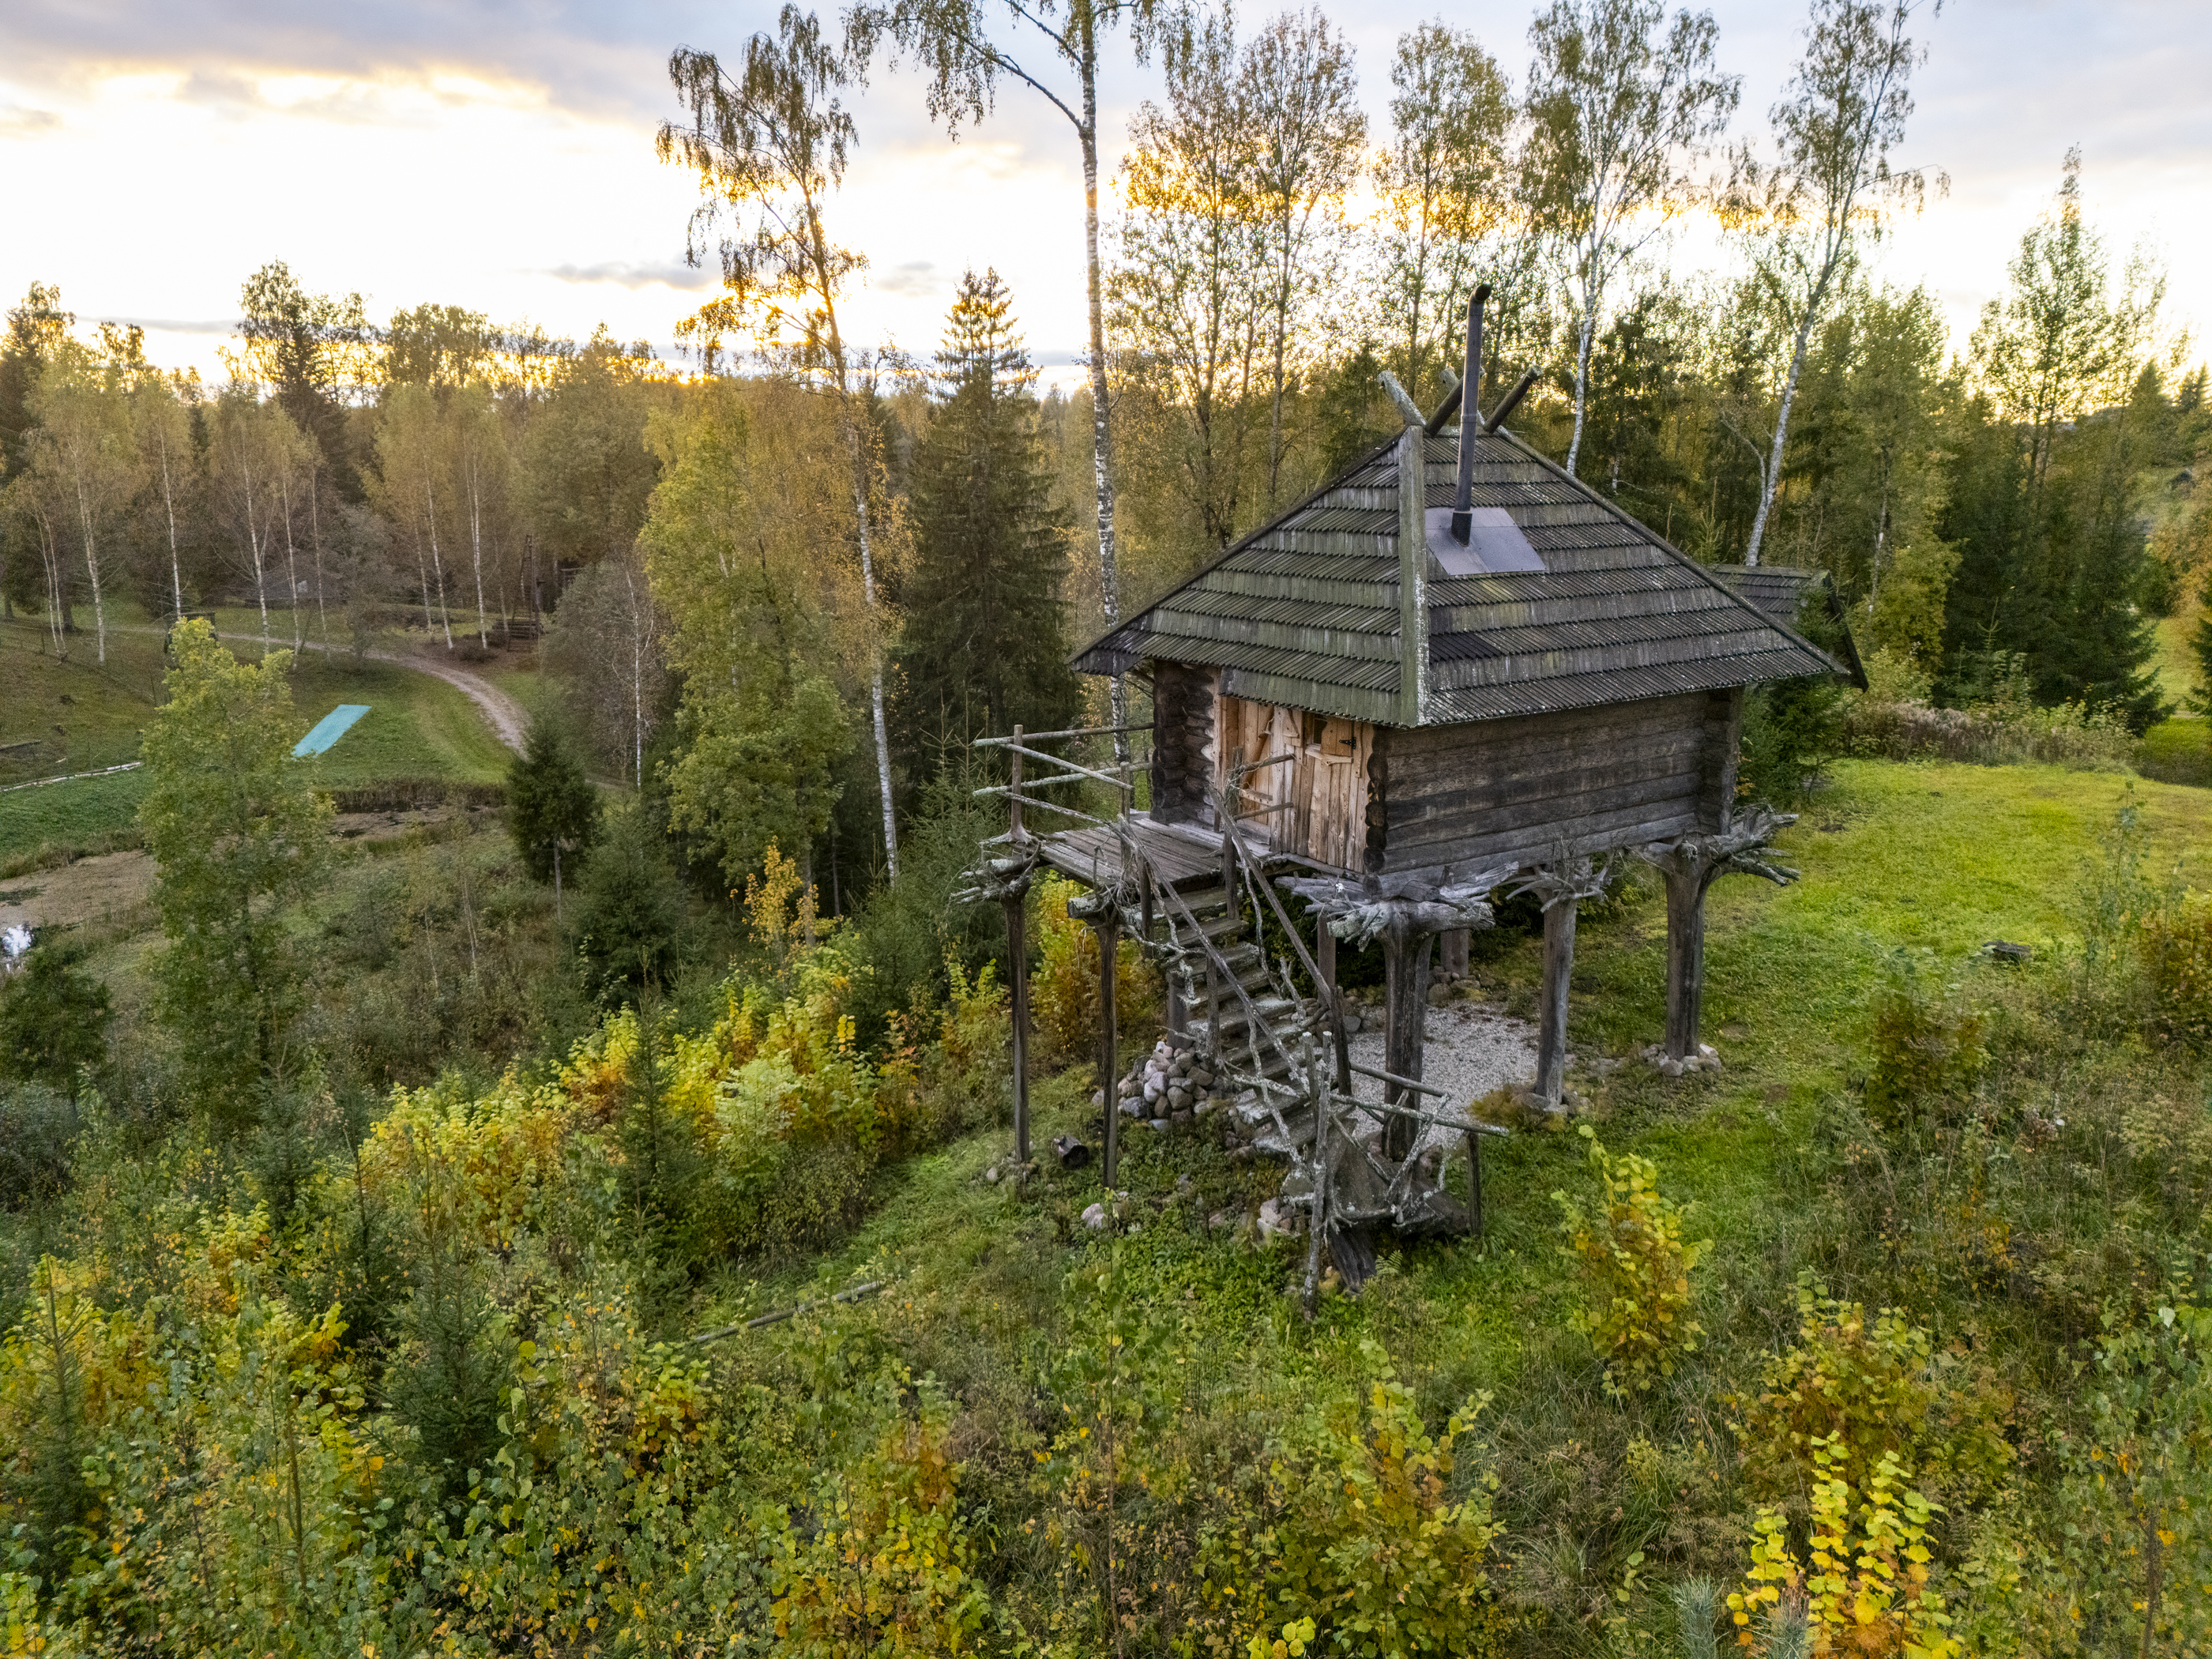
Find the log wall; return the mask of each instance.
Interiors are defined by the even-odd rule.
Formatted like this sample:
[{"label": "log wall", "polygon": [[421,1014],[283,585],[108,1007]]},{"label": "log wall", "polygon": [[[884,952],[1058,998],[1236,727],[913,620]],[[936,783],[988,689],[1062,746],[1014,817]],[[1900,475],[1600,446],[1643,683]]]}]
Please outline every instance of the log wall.
[{"label": "log wall", "polygon": [[1156,820],[1212,824],[1213,815],[1206,797],[1206,785],[1214,770],[1214,729],[1217,674],[1208,668],[1162,662],[1154,665],[1153,690],[1154,738],[1152,768],[1152,812]]},{"label": "log wall", "polygon": [[1379,876],[1450,868],[1462,876],[1536,863],[1555,857],[1563,842],[1570,854],[1591,853],[1722,826],[1734,787],[1741,692],[1723,691],[1647,700],[1593,709],[1434,727],[1378,729],[1369,768],[1364,868]]}]

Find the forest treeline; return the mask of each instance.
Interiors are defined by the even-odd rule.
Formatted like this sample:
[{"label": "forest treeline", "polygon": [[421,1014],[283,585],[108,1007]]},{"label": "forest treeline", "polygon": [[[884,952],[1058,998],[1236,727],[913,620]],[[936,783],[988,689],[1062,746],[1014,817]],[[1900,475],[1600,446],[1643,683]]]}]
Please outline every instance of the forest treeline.
[{"label": "forest treeline", "polygon": [[[1425,24],[1397,42],[1385,123],[1359,107],[1352,45],[1318,9],[1240,32],[1231,13],[1149,17],[1163,87],[1133,118],[1101,242],[1098,312],[1111,435],[1088,388],[1039,396],[1008,293],[980,250],[933,357],[847,340],[838,314],[866,261],[833,234],[864,73],[919,52],[945,19],[856,10],[841,42],[795,10],[732,64],[680,52],[671,68],[691,115],[663,131],[664,155],[700,173],[694,256],[723,264],[723,295],[680,326],[684,368],[600,333],[580,343],[433,302],[371,323],[360,295],[310,293],[281,261],[252,274],[222,387],[155,367],[129,326],[79,330],[55,289],[36,285],[10,312],[0,363],[6,605],[44,617],[54,651],[104,650],[107,602],[119,592],[165,613],[220,601],[254,605],[268,641],[365,649],[380,633],[413,629],[455,653],[548,615],[604,774],[645,783],[659,743],[675,820],[741,867],[775,837],[876,870],[896,865],[896,823],[947,757],[980,731],[1077,719],[1081,695],[1059,664],[1072,643],[1290,506],[1390,433],[1386,370],[1426,404],[1448,389],[1475,283],[1488,283],[1482,398],[1535,375],[1515,424],[1532,442],[1698,558],[1811,565],[1832,572],[1876,671],[1903,696],[1955,705],[2012,692],[2108,712],[2138,731],[2160,714],[2150,629],[2201,580],[2208,518],[2185,495],[2205,425],[2205,376],[2160,313],[2160,273],[2108,247],[2090,219],[2077,154],[1968,340],[1949,338],[1930,291],[1884,278],[1876,245],[1931,184],[1892,159],[1911,114],[1911,11],[1822,1],[1765,130],[1732,137],[1740,94],[1710,20],[1612,0],[1540,14],[1517,79],[1474,33]],[[1669,223],[1698,213],[1724,233],[1711,269],[1684,269]],[[771,752],[787,776],[740,802],[709,775]],[[995,85],[981,59],[941,97]]]}]

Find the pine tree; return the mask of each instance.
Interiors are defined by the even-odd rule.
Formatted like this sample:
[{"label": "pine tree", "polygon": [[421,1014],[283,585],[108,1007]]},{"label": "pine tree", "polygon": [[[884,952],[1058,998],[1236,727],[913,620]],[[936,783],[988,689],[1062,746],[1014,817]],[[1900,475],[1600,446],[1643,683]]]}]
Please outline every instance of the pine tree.
[{"label": "pine tree", "polygon": [[1036,430],[1036,371],[1014,331],[1010,295],[994,270],[964,276],[937,360],[934,410],[918,446],[912,477],[915,559],[905,588],[906,623],[901,646],[900,734],[915,777],[933,772],[937,756],[986,732],[1006,732],[1017,722],[1036,731],[1075,724],[1081,705],[1080,690],[1068,665],[1060,591],[1066,572],[1070,523],[1051,500],[1051,478]]},{"label": "pine tree", "polygon": [[565,856],[570,872],[596,840],[599,817],[599,797],[564,735],[555,724],[542,719],[534,720],[527,734],[525,752],[511,764],[507,781],[507,820],[517,850],[534,879],[554,882],[558,906]]}]

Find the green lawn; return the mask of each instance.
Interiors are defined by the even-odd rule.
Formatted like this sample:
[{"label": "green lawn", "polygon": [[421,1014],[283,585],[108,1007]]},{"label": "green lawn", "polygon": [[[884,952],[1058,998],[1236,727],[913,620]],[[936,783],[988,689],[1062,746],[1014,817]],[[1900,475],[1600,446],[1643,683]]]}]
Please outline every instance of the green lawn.
[{"label": "green lawn", "polygon": [[[156,706],[163,666],[161,639],[133,618],[124,627],[110,626],[106,665],[98,663],[89,635],[73,639],[67,663],[52,655],[48,636],[34,620],[0,623],[0,745],[30,745],[0,750],[0,786],[85,771],[136,759],[141,736]],[[319,785],[342,788],[402,779],[488,783],[503,776],[510,757],[467,696],[441,680],[392,664],[356,661],[349,654],[308,650],[295,658],[291,685],[302,732],[341,702],[368,703],[371,709],[325,755],[307,763]],[[142,773],[79,780],[0,793],[0,865],[128,843],[143,784]],[[232,648],[251,657],[254,648],[233,641]]]},{"label": "green lawn", "polygon": [[2154,630],[2158,652],[2151,663],[2163,696],[2176,706],[2185,706],[2186,701],[2197,690],[2201,675],[2198,662],[2190,643],[2202,613],[2195,605],[2186,605],[2175,616],[2158,621]]}]

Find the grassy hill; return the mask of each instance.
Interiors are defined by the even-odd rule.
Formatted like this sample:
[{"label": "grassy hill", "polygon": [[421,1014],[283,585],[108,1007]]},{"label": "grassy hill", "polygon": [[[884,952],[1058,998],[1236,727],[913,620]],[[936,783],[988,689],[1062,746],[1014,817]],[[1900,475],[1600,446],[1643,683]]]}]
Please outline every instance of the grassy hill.
[{"label": "grassy hill", "polygon": [[[158,703],[163,672],[161,636],[135,617],[109,629],[106,664],[98,661],[88,634],[72,639],[69,661],[57,660],[43,628],[31,619],[0,624],[0,680],[9,690],[0,702],[0,786],[93,770],[137,758],[139,738]],[[348,787],[406,780],[486,783],[503,776],[510,756],[465,695],[444,682],[401,665],[309,649],[297,654],[292,677],[293,698],[305,729],[341,702],[368,703],[371,708],[329,752],[309,762],[319,784]],[[143,776],[129,773],[0,793],[0,866],[78,850],[100,850],[129,843]],[[256,647],[232,640],[230,648],[250,657]],[[246,616],[225,614],[223,626],[245,626]],[[508,668],[507,678],[525,684],[534,676]]]}]

